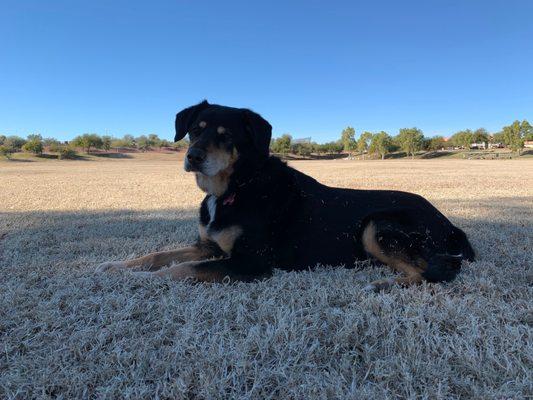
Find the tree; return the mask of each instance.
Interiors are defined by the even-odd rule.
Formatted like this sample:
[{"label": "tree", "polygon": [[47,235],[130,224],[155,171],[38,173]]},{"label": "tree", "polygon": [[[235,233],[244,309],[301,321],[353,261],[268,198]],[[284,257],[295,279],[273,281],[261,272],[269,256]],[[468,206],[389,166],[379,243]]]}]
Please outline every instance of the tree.
[{"label": "tree", "polygon": [[311,155],[313,149],[311,144],[310,143],[300,142],[301,143],[296,143],[291,146],[292,147],[291,152],[298,155],[302,156],[307,157]]},{"label": "tree", "polygon": [[392,145],[392,138],[385,132],[382,131],[372,136],[372,138],[369,149],[370,152],[379,154],[384,161],[385,155],[389,153]]},{"label": "tree", "polygon": [[362,154],[364,160],[364,153],[369,150],[368,149],[373,136],[372,133],[368,132],[363,132],[359,138],[357,142],[357,151]]},{"label": "tree", "polygon": [[521,124],[521,128],[522,136],[524,140],[533,140],[533,127],[527,120],[523,120]]},{"label": "tree", "polygon": [[9,160],[13,151],[13,149],[7,145],[1,144],[0,147],[0,155],[1,155],[5,157]]},{"label": "tree", "polygon": [[111,143],[111,147],[114,148],[124,147],[127,148],[134,148],[135,146],[135,140],[133,136],[131,135],[125,135],[121,138],[114,138]]},{"label": "tree", "polygon": [[97,134],[91,134],[87,133],[76,137],[72,140],[71,144],[74,146],[81,147],[86,150],[86,154],[90,152],[91,147],[97,148],[101,148],[103,145],[102,137],[101,139]]},{"label": "tree", "polygon": [[27,136],[27,141],[37,140],[41,142],[42,142],[43,139],[41,135],[39,134],[31,134]]},{"label": "tree", "polygon": [[415,127],[411,128],[406,128],[400,129],[397,139],[398,143],[403,151],[408,155],[410,154],[414,159],[416,152],[422,149],[423,144],[424,136],[421,130]]},{"label": "tree", "polygon": [[513,151],[517,151],[520,155],[521,150],[524,146],[524,142],[525,138],[533,134],[533,128],[526,119],[521,122],[517,120],[510,125],[503,127],[502,134],[504,143]]},{"label": "tree", "polygon": [[464,148],[468,150],[473,142],[473,132],[469,129],[465,130],[459,131],[452,135],[450,139],[453,145],[457,147]]},{"label": "tree", "polygon": [[292,136],[288,134],[285,134],[278,138],[272,141],[272,151],[276,153],[286,154],[290,152],[291,148]]},{"label": "tree", "polygon": [[321,145],[322,151],[324,153],[341,153],[343,150],[343,145],[341,141],[337,141],[327,142]]},{"label": "tree", "polygon": [[42,154],[43,150],[43,144],[41,138],[40,140],[40,135],[31,135],[27,138],[33,137],[25,143],[22,147],[23,151],[31,152],[37,155],[38,155]]},{"label": "tree", "polygon": [[[58,139],[53,138],[45,138],[42,140],[43,146],[51,148],[58,148],[56,147],[62,144],[57,140]],[[55,150],[50,150],[53,151]]]},{"label": "tree", "polygon": [[489,139],[490,143],[504,143],[503,134],[503,132],[497,132],[489,136]]},{"label": "tree", "polygon": [[434,151],[436,151],[445,147],[446,143],[446,142],[442,136],[436,136],[434,137],[429,139],[428,149]]},{"label": "tree", "polygon": [[475,130],[472,135],[472,143],[483,143],[486,149],[487,148],[488,148],[489,139],[489,135],[488,131],[484,128],[480,128],[476,130]]},{"label": "tree", "polygon": [[6,136],[4,135],[0,135],[0,145],[3,145],[5,140],[6,140]]},{"label": "tree", "polygon": [[158,136],[157,134],[149,134],[148,136],[148,140],[151,147],[160,147],[160,144],[161,140]]},{"label": "tree", "polygon": [[169,141],[165,139],[161,139],[158,144],[159,148],[168,147],[172,146],[172,143]]},{"label": "tree", "polygon": [[58,151],[58,158],[61,159],[72,159],[76,158],[76,151],[71,147],[67,145],[61,145]]},{"label": "tree", "polygon": [[143,135],[142,135],[136,138],[136,140],[137,148],[143,152],[149,150],[151,146],[151,142],[147,136]]},{"label": "tree", "polygon": [[64,146],[64,144],[62,144],[58,141],[57,141],[50,143],[48,147],[48,150],[51,152],[59,153]]},{"label": "tree", "polygon": [[11,136],[5,138],[3,145],[4,145],[8,147],[14,152],[20,150],[22,147],[26,142],[26,140],[18,136]]},{"label": "tree", "polygon": [[178,150],[182,150],[188,148],[189,144],[189,140],[186,138],[184,138],[180,140],[176,142],[175,142],[171,145],[172,147]]},{"label": "tree", "polygon": [[355,138],[355,128],[349,126],[343,130],[341,134],[341,142],[343,146],[343,150],[346,152],[350,152],[355,150],[357,146],[357,144]]},{"label": "tree", "polygon": [[102,143],[102,147],[105,151],[109,151],[111,149],[112,141],[113,143],[113,139],[112,137],[108,135],[105,135],[101,137]]},{"label": "tree", "polygon": [[125,148],[126,147],[132,147],[132,148],[136,147],[136,143],[134,137],[131,135],[127,134],[125,135],[124,135],[122,139]]}]

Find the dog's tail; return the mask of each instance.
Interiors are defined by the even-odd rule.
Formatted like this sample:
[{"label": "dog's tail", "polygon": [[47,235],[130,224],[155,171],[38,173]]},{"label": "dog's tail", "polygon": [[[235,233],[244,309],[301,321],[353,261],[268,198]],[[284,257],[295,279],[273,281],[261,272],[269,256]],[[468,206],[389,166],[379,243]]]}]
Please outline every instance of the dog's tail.
[{"label": "dog's tail", "polygon": [[475,261],[475,252],[463,231],[457,227],[453,227],[450,235],[448,239],[448,248],[446,253],[437,253],[433,254],[428,257],[428,264],[426,270],[421,274],[429,282],[445,282],[453,280],[460,270],[463,259],[470,262]]}]

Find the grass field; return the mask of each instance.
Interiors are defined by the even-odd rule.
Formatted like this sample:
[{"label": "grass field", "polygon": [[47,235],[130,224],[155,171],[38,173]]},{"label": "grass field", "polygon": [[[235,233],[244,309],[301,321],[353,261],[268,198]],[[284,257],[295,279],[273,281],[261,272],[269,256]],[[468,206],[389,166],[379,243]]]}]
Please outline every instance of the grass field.
[{"label": "grass field", "polygon": [[69,161],[0,162],[0,398],[283,398],[307,399],[316,398],[445,398],[525,398],[533,394],[533,309],[532,305],[533,187],[533,159],[481,161],[466,160],[298,161],[292,165],[329,185],[356,188],[384,188],[411,191],[424,195],[469,235],[480,260],[466,266],[453,284],[397,288],[377,294],[362,292],[363,286],[372,280],[392,275],[387,269],[365,263],[352,270],[324,266],[314,271],[299,273],[277,272],[273,278],[257,283],[199,285],[135,277],[129,274],[94,274],[94,267],[101,262],[139,256],[151,251],[176,248],[195,239],[197,207],[202,197],[191,175],[184,173],[178,155],[140,155],[125,159]]}]

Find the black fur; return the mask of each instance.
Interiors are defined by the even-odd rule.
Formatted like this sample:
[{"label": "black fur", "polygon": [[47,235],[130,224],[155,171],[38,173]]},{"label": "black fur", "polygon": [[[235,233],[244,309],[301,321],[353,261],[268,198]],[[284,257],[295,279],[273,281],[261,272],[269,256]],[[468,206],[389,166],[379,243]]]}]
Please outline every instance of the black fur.
[{"label": "black fur", "polygon": [[[268,156],[271,127],[264,119],[250,111],[201,103],[200,110],[190,107],[181,118],[186,120],[187,130],[200,120],[217,121],[229,128],[231,137],[224,144],[228,150],[235,147],[239,154],[225,192],[216,198],[216,215],[212,222],[207,205],[209,193],[202,203],[200,211],[200,224],[210,232],[217,232],[232,226],[240,226],[243,233],[235,242],[229,256],[223,260],[207,261],[199,267],[219,269],[238,279],[247,280],[268,275],[274,267],[289,270],[303,270],[319,264],[352,267],[355,261],[370,258],[362,245],[362,233],[371,221],[376,228],[379,245],[388,253],[412,260],[424,260],[427,267],[422,277],[432,282],[452,280],[459,270],[463,259],[473,261],[474,252],[464,233],[421,196],[405,192],[381,190],[354,190],[329,187],[290,167],[276,157]],[[208,132],[191,136],[192,143],[211,140]]]}]

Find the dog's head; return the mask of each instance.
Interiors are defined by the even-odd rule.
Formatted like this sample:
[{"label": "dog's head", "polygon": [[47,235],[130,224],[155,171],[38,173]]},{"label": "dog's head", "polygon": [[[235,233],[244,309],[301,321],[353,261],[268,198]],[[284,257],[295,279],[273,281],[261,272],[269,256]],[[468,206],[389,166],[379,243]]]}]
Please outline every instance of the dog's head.
[{"label": "dog's head", "polygon": [[180,111],[177,115],[175,123],[176,131],[175,141],[181,140],[188,132],[190,140],[190,145],[185,160],[185,171],[193,171],[208,176],[214,176],[227,169],[239,158],[246,158],[253,161],[259,161],[268,157],[272,129],[270,124],[258,114],[247,109],[242,109],[209,104],[206,100],[201,103]]}]

